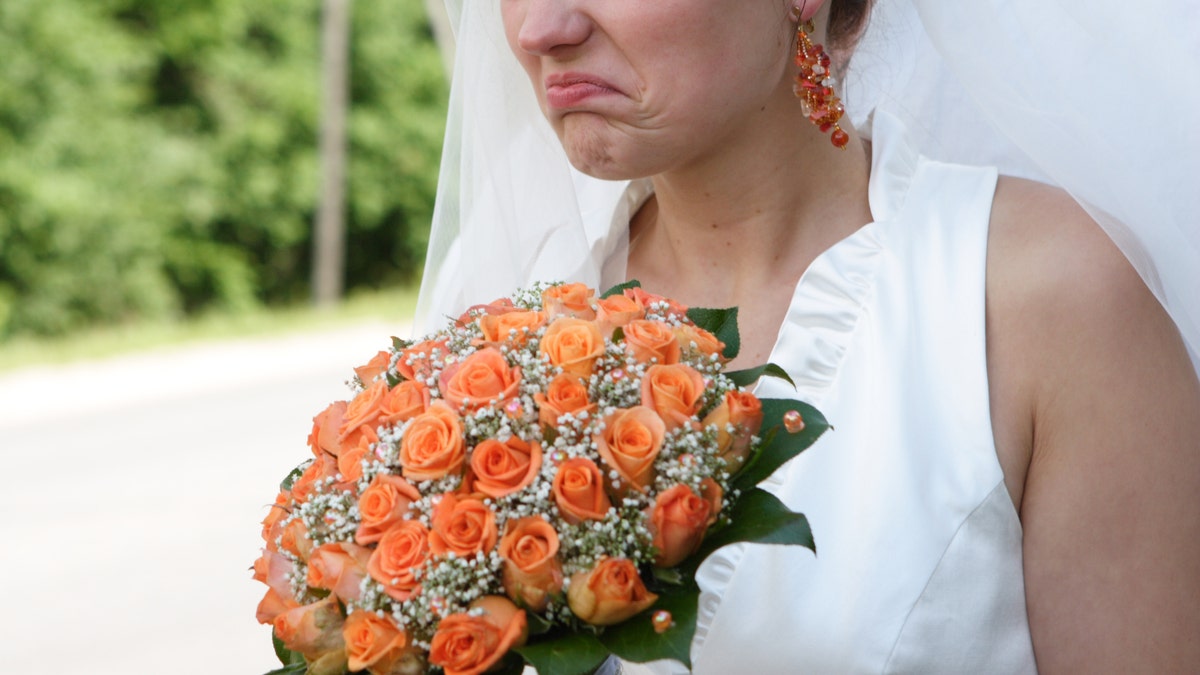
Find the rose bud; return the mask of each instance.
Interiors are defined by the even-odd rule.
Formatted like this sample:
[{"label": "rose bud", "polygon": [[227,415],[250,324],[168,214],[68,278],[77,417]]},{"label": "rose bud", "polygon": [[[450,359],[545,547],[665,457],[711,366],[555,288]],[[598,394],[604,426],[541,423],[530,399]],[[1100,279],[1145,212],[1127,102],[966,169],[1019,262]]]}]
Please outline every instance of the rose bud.
[{"label": "rose bud", "polygon": [[682,324],[674,327],[674,332],[684,353],[697,352],[707,357],[717,355],[720,362],[724,363],[728,361],[723,355],[725,344],[709,331],[690,324]]},{"label": "rose bud", "polygon": [[497,315],[486,315],[479,318],[478,323],[484,337],[484,344],[494,345],[509,344],[516,346],[524,345],[529,336],[546,323],[545,313],[538,311],[527,310],[509,312]]},{"label": "rose bud", "polygon": [[644,492],[654,479],[653,463],[661,450],[666,432],[666,426],[658,414],[648,407],[638,406],[633,408],[618,410],[606,418],[604,430],[596,436],[598,454],[607,465],[618,473],[621,488],[617,491],[618,497],[630,488]]},{"label": "rose bud", "polygon": [[543,335],[539,344],[539,350],[548,357],[552,365],[561,367],[563,371],[581,378],[588,378],[592,373],[595,361],[604,353],[605,345],[604,340],[597,325],[592,322],[574,318],[560,318],[551,323]]},{"label": "rose bud", "polygon": [[343,629],[348,659],[348,669],[353,672],[366,671],[374,675],[399,675],[405,666],[409,665],[411,648],[405,631],[398,626],[390,616],[381,617],[372,612],[357,609],[347,617]]},{"label": "rose bud", "polygon": [[696,370],[685,364],[671,364],[669,365],[655,365],[648,368],[642,382],[642,405],[653,409],[665,422],[667,430],[670,431],[689,423],[702,406],[705,387],[703,376]]},{"label": "rose bud", "polygon": [[401,477],[381,473],[376,475],[369,486],[363,491],[358,500],[360,523],[355,534],[355,542],[364,546],[379,541],[387,529],[404,518],[411,504],[422,496],[414,487]]},{"label": "rose bud", "polygon": [[461,472],[465,463],[466,454],[461,420],[457,414],[442,401],[433,402],[426,412],[413,418],[402,437],[400,448],[400,459],[403,477],[416,482],[439,479],[449,474]]},{"label": "rose bud", "polygon": [[430,550],[435,555],[444,555],[451,552],[462,557],[472,556],[479,552],[487,553],[495,547],[498,537],[495,515],[489,507],[480,499],[449,494],[445,494],[433,510],[431,531],[429,535]]},{"label": "rose bud", "polygon": [[[703,419],[702,426],[716,426],[719,455],[726,460],[726,466],[731,473],[737,471],[745,461],[750,451],[752,437],[760,431],[763,420],[762,402],[751,393],[734,390],[727,393],[722,403]],[[733,433],[728,429],[733,426]]]},{"label": "rose bud", "polygon": [[658,304],[665,305],[667,313],[676,315],[680,317],[685,317],[688,310],[686,306],[662,296],[648,292],[639,287],[629,288],[624,290],[623,294],[648,309],[653,305]]},{"label": "rose bud", "polygon": [[385,350],[381,350],[365,365],[354,368],[354,370],[361,383],[365,386],[369,385],[375,381],[377,377],[385,373],[390,364],[391,357],[391,353]]},{"label": "rose bud", "polygon": [[427,410],[431,402],[431,396],[428,388],[424,383],[406,380],[393,387],[384,397],[381,402],[380,409],[381,414],[380,423],[392,425],[407,421]]},{"label": "rose bud", "polygon": [[624,295],[616,295],[596,301],[598,309],[596,321],[600,328],[603,335],[610,336],[616,328],[624,327],[631,322],[642,319],[645,315],[645,308],[632,299]]},{"label": "rose bud", "polygon": [[346,542],[335,542],[323,545],[314,550],[308,562],[307,584],[311,587],[330,590],[343,602],[357,602],[361,596],[360,583],[368,576],[367,564],[372,552],[369,548]]},{"label": "rose bud", "polygon": [[265,584],[275,591],[282,598],[292,598],[290,578],[295,571],[295,563],[277,551],[269,550],[264,550],[263,554],[253,564],[254,579]]},{"label": "rose bud", "polygon": [[297,607],[277,616],[274,621],[274,632],[288,650],[301,653],[311,662],[319,659],[327,654],[339,654],[344,667],[345,663],[344,641],[342,634],[344,619],[336,597],[331,595],[312,604]]},{"label": "rose bud", "polygon": [[431,642],[429,662],[443,668],[446,675],[478,675],[496,666],[511,648],[523,645],[527,637],[527,624],[525,612],[519,609],[508,599],[500,596],[486,596],[471,603],[471,612],[454,614],[443,618]]},{"label": "rose bud", "polygon": [[512,435],[505,443],[490,438],[478,444],[472,452],[470,464],[473,481],[471,485],[472,490],[497,499],[525,488],[534,481],[542,465],[542,451],[539,442],[530,443]]},{"label": "rose bud", "polygon": [[604,478],[599,468],[589,459],[581,457],[564,460],[558,467],[552,483],[552,493],[562,518],[572,525],[586,520],[603,520],[612,506],[605,489]]},{"label": "rose bud", "polygon": [[652,542],[657,551],[654,564],[661,567],[674,567],[698,549],[708,526],[712,512],[712,503],[696,494],[690,487],[684,484],[678,484],[658,495],[650,513],[649,528],[653,536]]},{"label": "rose bud", "polygon": [[494,347],[487,347],[472,354],[464,360],[445,369],[440,378],[440,390],[445,401],[455,410],[476,410],[494,401],[501,402],[509,400],[517,396],[521,381],[521,369],[510,367],[502,353]]},{"label": "rose bud", "polygon": [[622,622],[652,606],[658,597],[646,589],[633,563],[629,559],[604,557],[600,560],[591,571],[578,573],[572,576],[568,591],[568,605],[575,616],[592,625],[607,626]]},{"label": "rose bud", "polygon": [[427,380],[433,372],[435,361],[439,362],[445,357],[449,350],[445,340],[427,340],[408,347],[401,351],[396,366],[396,370],[401,377],[407,380]]},{"label": "rose bud", "polygon": [[678,363],[681,353],[680,345],[672,328],[662,321],[644,320],[631,321],[624,329],[624,340],[626,349],[632,357],[640,363],[648,364],[652,362],[662,365]]},{"label": "rose bud", "polygon": [[284,613],[299,606],[289,593],[281,595],[273,588],[269,588],[256,609],[256,620],[261,624],[273,624],[275,618]]},{"label": "rose bud", "polygon": [[313,549],[313,545],[306,526],[299,517],[288,522],[280,536],[280,548],[292,554],[302,561],[307,562]]},{"label": "rose bud", "polygon": [[356,395],[351,401],[345,412],[339,432],[339,442],[343,443],[362,427],[374,431],[382,414],[381,408],[382,402],[388,391],[387,381],[378,380]]},{"label": "rose bud", "polygon": [[539,409],[539,421],[543,426],[557,427],[559,417],[567,413],[576,414],[585,411],[591,414],[596,411],[597,405],[589,401],[586,382],[579,377],[565,372],[554,377],[547,387],[545,394],[539,392],[534,394],[534,399]]},{"label": "rose bud", "polygon": [[401,602],[410,598],[419,587],[419,583],[414,576],[413,569],[423,566],[429,556],[429,532],[419,520],[401,520],[386,531],[368,561],[367,570],[371,577],[383,585],[385,593],[393,599]]},{"label": "rose bud", "polygon": [[557,557],[559,542],[557,533],[551,525],[538,515],[508,521],[499,549],[500,556],[504,559],[503,584],[508,597],[535,612],[539,613],[545,610],[551,596],[559,594],[564,583],[561,564]]},{"label": "rose bud", "polygon": [[568,283],[548,288],[542,293],[543,307],[548,318],[553,319],[560,317],[571,317],[590,321],[596,317],[594,306],[596,301],[593,290],[584,284],[580,283]]},{"label": "rose bud", "polygon": [[307,440],[314,455],[319,457],[323,452],[336,455],[339,451],[340,446],[338,439],[344,416],[349,404],[347,401],[335,401],[313,419],[313,428]]}]

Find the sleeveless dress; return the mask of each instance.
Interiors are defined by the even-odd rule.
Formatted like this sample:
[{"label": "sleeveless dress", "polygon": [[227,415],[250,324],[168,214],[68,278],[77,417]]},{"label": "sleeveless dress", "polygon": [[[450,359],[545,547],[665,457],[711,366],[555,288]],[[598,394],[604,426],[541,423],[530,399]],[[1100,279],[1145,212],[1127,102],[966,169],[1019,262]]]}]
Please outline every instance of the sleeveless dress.
[{"label": "sleeveless dress", "polygon": [[[896,119],[876,114],[870,196],[873,221],[823,253],[800,279],[770,359],[790,373],[799,391],[778,380],[763,380],[757,393],[769,397],[797,397],[819,408],[834,427],[816,444],[761,484],[810,520],[817,550],[752,544],[728,546],[711,556],[696,575],[702,591],[692,652],[694,673],[1036,673],[1024,597],[1021,526],[997,460],[990,417],[985,347],[985,268],[988,225],[997,171],[936,162],[917,155]],[[627,674],[682,672],[676,662],[620,665]]]}]

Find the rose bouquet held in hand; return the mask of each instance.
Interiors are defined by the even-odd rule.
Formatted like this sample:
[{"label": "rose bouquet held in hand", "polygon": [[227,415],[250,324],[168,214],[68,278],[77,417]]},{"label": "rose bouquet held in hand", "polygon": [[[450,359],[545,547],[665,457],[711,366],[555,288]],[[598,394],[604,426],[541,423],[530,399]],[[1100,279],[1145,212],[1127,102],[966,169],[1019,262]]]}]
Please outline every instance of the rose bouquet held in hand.
[{"label": "rose bouquet held in hand", "polygon": [[689,309],[629,283],[600,296],[581,284],[542,285],[470,310],[444,329],[414,343],[400,340],[355,371],[353,399],[333,403],[316,417],[308,440],[313,456],[289,475],[262,525],[265,550],[253,566],[255,578],[269,586],[256,615],[271,626],[284,673],[368,672],[374,674],[519,672],[526,662],[545,674],[591,672],[611,653],[632,661],[674,658],[690,666],[688,654],[697,616],[696,568],[714,549],[740,541],[814,546],[806,520],[755,485],[815,440],[828,426],[817,411],[793,400],[760,400],[746,389],[762,375],[787,377],[773,365],[727,373],[723,365],[737,354],[736,310]]}]

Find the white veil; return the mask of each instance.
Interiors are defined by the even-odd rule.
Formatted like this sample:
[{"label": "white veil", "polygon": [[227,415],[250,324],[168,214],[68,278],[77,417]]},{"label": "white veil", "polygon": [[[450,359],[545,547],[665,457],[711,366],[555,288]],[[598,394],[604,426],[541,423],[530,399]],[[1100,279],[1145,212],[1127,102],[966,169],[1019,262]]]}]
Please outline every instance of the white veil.
[{"label": "white veil", "polygon": [[[923,154],[940,159],[999,166],[1002,173],[1032,177],[1064,187],[1105,228],[1173,317],[1194,359],[1200,352],[1200,3],[1172,0],[1136,5],[1108,0],[877,0],[867,29],[843,79],[849,116],[859,130],[874,109],[885,109],[905,121]],[[625,184],[591,179],[571,169],[551,129],[538,110],[529,82],[505,43],[497,0],[447,0],[458,46],[438,198],[416,325],[425,331],[473,303],[486,302],[538,279],[572,279],[594,284],[620,233],[609,233],[612,212]]]}]

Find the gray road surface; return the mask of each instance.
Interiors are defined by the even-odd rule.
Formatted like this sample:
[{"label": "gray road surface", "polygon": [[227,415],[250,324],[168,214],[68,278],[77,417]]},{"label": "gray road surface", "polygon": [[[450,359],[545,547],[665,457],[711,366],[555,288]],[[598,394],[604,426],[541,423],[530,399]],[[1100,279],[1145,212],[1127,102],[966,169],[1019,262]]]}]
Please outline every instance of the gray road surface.
[{"label": "gray road surface", "polygon": [[5,591],[0,611],[0,673],[45,674],[256,674],[276,667],[267,628],[256,623],[253,612],[266,587],[252,581],[249,569],[260,548],[259,524],[282,476],[308,454],[305,442],[313,416],[332,400],[348,397],[345,379],[395,334],[408,334],[405,326],[373,323],[322,333],[206,345],[62,367],[30,369],[0,376],[0,454],[6,479],[0,489],[0,575]]}]

